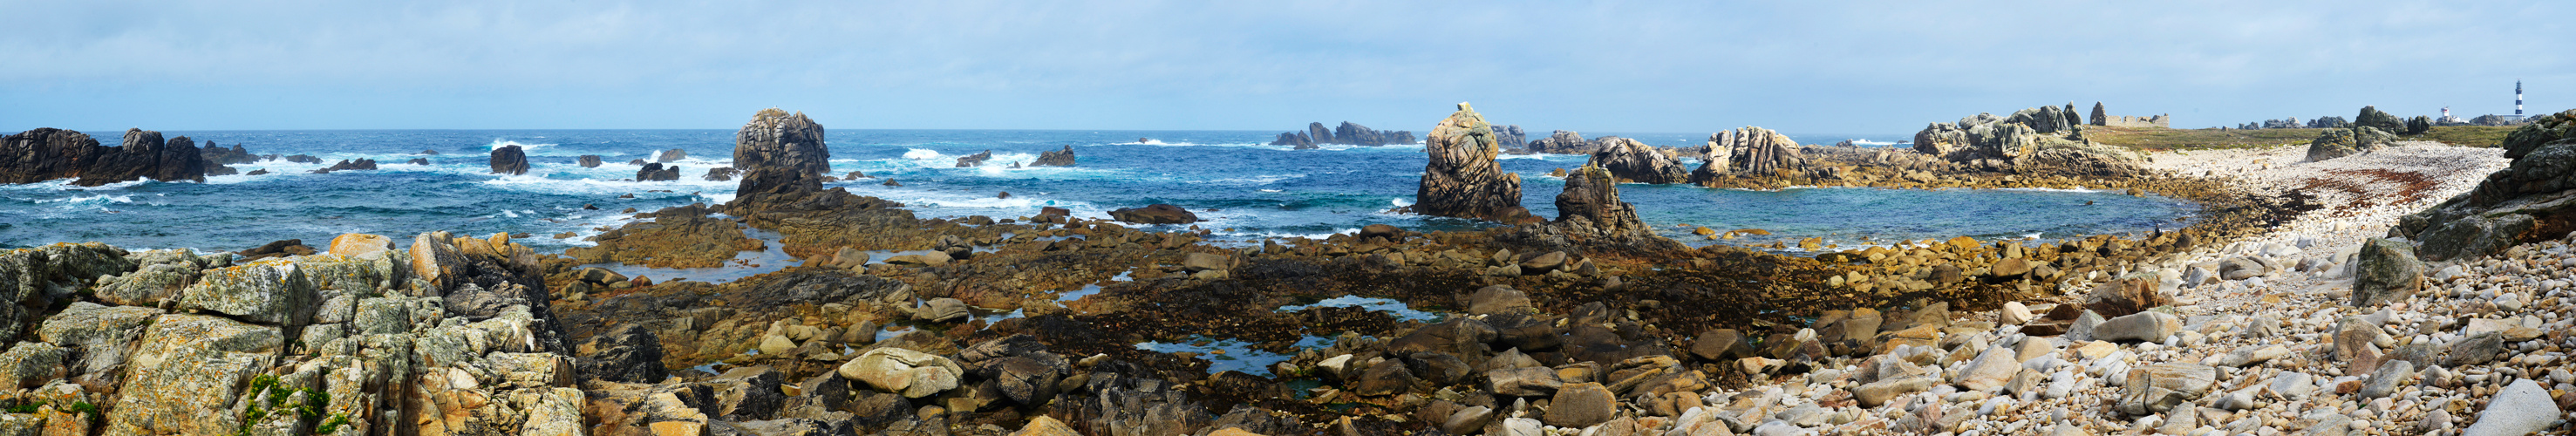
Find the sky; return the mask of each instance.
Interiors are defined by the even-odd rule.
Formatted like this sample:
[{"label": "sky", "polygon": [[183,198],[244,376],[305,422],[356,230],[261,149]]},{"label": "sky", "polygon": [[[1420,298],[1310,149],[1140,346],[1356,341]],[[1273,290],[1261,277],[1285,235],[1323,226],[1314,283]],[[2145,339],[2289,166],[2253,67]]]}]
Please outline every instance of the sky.
[{"label": "sky", "polygon": [[760,108],[806,112],[828,128],[902,129],[1291,130],[1310,122],[1351,121],[1381,129],[1426,131],[1461,102],[1471,102],[1490,121],[1544,131],[1709,132],[1756,125],[1792,133],[1910,133],[1932,122],[2045,105],[2104,103],[2113,115],[2172,114],[2177,127],[2200,128],[2286,117],[2346,116],[2367,104],[2401,115],[2511,113],[2511,83],[2524,80],[2533,114],[2576,108],[2576,3],[2559,1],[1801,1],[1787,2],[1641,1],[1567,2],[1473,1],[716,1],[697,2],[533,1],[0,0],[0,128],[211,130],[304,129],[736,128]]}]

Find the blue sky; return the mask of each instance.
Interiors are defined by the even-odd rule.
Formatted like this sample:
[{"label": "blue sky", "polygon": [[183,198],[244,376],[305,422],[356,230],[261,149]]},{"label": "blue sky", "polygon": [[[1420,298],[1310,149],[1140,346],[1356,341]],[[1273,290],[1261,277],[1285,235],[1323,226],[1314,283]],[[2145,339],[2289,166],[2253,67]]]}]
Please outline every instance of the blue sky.
[{"label": "blue sky", "polygon": [[2509,113],[2511,81],[2525,80],[2536,113],[2576,107],[2575,2],[1907,1],[1718,2],[1058,1],[817,2],[403,1],[118,1],[0,0],[0,39],[0,130],[56,127],[82,129],[733,128],[766,106],[807,112],[829,128],[1290,130],[1311,121],[1352,121],[1384,129],[1426,130],[1460,101],[1472,101],[1490,120],[1540,131],[1706,132],[1751,125],[1804,133],[1901,133],[1964,116],[2050,104],[2105,102],[2114,115],[2174,114],[2179,127],[2204,127],[2282,117],[2349,116],[2365,104],[2403,115]]}]

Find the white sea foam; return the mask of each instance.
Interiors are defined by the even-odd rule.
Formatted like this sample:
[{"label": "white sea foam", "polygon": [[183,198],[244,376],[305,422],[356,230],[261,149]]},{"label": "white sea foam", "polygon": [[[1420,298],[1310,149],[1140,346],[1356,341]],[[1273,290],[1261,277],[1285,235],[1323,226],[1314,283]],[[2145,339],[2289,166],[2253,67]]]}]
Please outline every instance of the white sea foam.
[{"label": "white sea foam", "polygon": [[129,204],[133,202],[131,195],[96,195],[94,196],[85,196],[50,199],[36,200],[35,203],[62,203],[96,205],[115,203]]},{"label": "white sea foam", "polygon": [[936,159],[943,155],[939,152],[934,150],[922,149],[909,149],[906,153],[901,156],[905,159],[921,160]]},{"label": "white sea foam", "polygon": [[1395,198],[1390,200],[1395,207],[1408,207],[1415,204],[1413,201],[1403,198]]}]

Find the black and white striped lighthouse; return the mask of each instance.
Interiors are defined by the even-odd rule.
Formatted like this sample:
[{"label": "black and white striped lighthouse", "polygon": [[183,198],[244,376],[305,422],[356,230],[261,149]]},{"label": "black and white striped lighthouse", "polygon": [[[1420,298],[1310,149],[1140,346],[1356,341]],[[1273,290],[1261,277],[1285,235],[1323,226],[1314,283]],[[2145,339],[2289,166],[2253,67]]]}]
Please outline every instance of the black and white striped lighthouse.
[{"label": "black and white striped lighthouse", "polygon": [[2522,83],[2517,81],[2515,93],[2516,93],[2515,102],[2516,107],[2515,114],[2517,118],[2519,118],[2524,115],[2523,102],[2523,96]]}]

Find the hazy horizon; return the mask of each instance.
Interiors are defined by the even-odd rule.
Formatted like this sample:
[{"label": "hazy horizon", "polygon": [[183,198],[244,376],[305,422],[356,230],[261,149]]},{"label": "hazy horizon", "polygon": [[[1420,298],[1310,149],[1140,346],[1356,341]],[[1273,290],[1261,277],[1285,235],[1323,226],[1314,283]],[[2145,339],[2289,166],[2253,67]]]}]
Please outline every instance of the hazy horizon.
[{"label": "hazy horizon", "polygon": [[2576,29],[2541,17],[2570,16],[2576,4],[2541,2],[2446,3],[2403,0],[2274,5],[2227,2],[1704,4],[1690,2],[1546,3],[1369,3],[958,2],[884,5],[814,2],[517,4],[502,2],[59,2],[0,0],[18,28],[0,36],[0,56],[22,61],[0,71],[0,131],[121,125],[155,130],[586,129],[732,129],[763,107],[805,112],[827,127],[859,129],[1288,131],[1312,122],[1350,121],[1379,129],[1425,131],[1463,100],[1493,121],[1540,132],[1708,132],[1752,125],[1790,132],[1913,132],[1927,123],[2046,105],[2105,103],[2112,115],[2172,114],[2177,128],[2216,127],[2286,117],[2350,116],[2366,104],[2403,116],[2511,114],[2513,81],[2524,81],[2532,115],[2576,107],[2576,58],[2562,49]]}]

